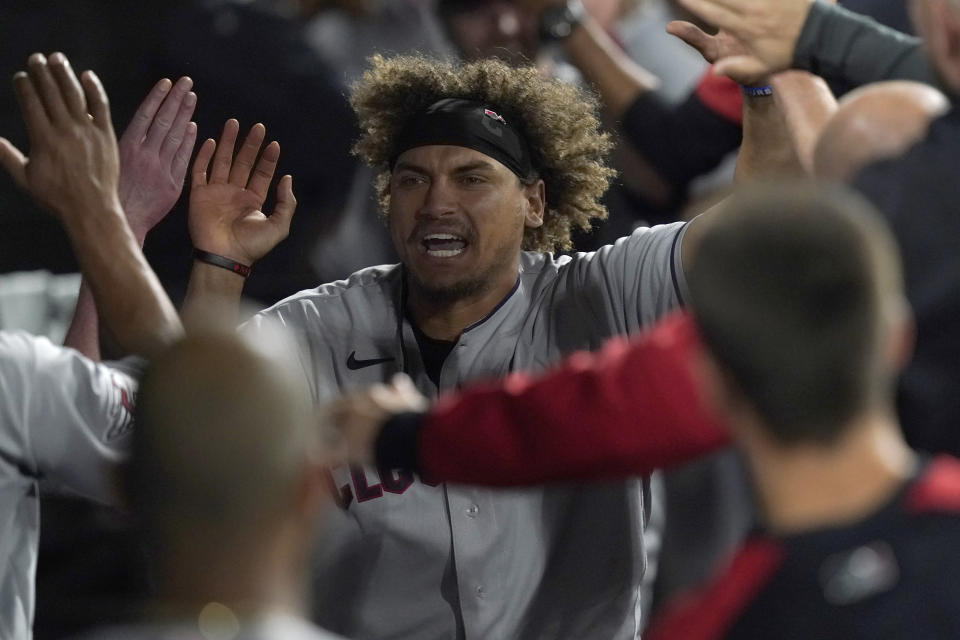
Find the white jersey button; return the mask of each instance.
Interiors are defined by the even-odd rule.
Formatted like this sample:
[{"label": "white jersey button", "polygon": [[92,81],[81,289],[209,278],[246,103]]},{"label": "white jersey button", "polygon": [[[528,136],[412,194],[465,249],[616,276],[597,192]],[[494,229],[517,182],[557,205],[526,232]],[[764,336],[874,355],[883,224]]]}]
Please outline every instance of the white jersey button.
[{"label": "white jersey button", "polygon": [[482,599],[485,597],[486,593],[484,588],[482,585],[478,585],[477,587],[476,585],[476,594],[478,598]]},{"label": "white jersey button", "polygon": [[468,517],[473,518],[477,517],[479,510],[479,506],[475,504],[471,504],[465,511]]}]

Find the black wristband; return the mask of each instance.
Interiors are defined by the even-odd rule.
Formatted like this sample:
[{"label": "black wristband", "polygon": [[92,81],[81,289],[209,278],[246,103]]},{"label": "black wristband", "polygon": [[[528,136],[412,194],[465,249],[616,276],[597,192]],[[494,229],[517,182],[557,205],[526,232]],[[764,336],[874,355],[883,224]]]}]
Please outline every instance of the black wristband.
[{"label": "black wristband", "polygon": [[209,264],[223,268],[239,275],[245,278],[249,276],[251,272],[251,267],[222,256],[201,250],[195,248],[193,254],[194,259]]},{"label": "black wristband", "polygon": [[426,414],[415,412],[407,412],[394,415],[386,421],[376,439],[374,446],[375,461],[378,466],[387,469],[405,469],[420,473],[419,454],[419,435]]}]

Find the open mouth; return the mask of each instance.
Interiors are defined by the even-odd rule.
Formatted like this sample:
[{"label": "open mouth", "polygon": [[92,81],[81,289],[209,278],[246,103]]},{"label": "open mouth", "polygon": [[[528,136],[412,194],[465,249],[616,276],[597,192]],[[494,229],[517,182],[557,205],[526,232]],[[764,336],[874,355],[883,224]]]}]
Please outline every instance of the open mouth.
[{"label": "open mouth", "polygon": [[468,245],[467,241],[463,237],[451,234],[443,233],[433,233],[425,236],[421,241],[421,245],[425,254],[431,257],[442,258],[450,258],[459,255],[464,252]]}]

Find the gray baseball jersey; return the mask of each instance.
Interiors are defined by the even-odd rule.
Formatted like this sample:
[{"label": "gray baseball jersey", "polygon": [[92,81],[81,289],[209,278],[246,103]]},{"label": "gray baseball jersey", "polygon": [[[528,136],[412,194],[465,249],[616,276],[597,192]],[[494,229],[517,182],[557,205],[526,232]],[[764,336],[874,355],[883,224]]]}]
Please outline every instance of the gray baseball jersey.
[{"label": "gray baseball jersey", "polygon": [[103,501],[111,498],[108,468],[119,460],[132,424],[132,405],[135,383],[131,376],[115,368],[92,362],[74,350],[56,346],[47,340],[23,332],[0,332],[0,638],[30,638],[34,604],[34,585],[39,529],[39,506],[37,480],[42,477],[73,491]]},{"label": "gray baseball jersey", "polygon": [[[542,638],[634,639],[640,630],[639,586],[646,566],[641,534],[645,511],[641,479],[598,486],[496,490],[432,484],[431,480],[389,470],[333,468],[330,479],[342,509],[329,517],[332,522],[321,542],[316,591],[317,614],[322,625],[359,639]],[[636,331],[678,305],[684,285],[680,254],[683,223],[638,230],[597,252],[556,258],[548,254],[522,252],[517,285],[489,315],[464,331],[440,370],[440,391],[453,390],[473,380],[503,376],[513,370],[539,370],[575,350],[598,348],[609,336]],[[263,317],[276,318],[300,341],[300,363],[318,403],[346,390],[386,380],[397,372],[407,372],[421,391],[432,397],[439,391],[426,374],[413,329],[403,312],[403,269],[392,266],[364,269],[347,279],[294,295],[254,317],[246,328],[254,330]]]},{"label": "gray baseball jersey", "polygon": [[145,623],[136,625],[120,626],[97,629],[73,640],[209,640],[215,638],[228,638],[232,640],[345,640],[344,638],[329,633],[296,616],[278,613],[265,616],[251,624],[243,627],[239,632],[228,623],[224,626],[218,626],[214,623],[207,623],[201,628],[197,621],[178,623],[155,624]]}]

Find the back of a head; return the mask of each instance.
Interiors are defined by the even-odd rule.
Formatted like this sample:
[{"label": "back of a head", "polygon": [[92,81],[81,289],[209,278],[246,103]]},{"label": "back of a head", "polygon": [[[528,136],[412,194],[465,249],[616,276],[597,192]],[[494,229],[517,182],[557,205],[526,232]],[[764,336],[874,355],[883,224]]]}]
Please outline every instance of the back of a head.
[{"label": "back of a head", "polygon": [[826,124],[818,140],[814,154],[814,172],[818,177],[831,180],[846,181],[852,179],[859,170],[872,163],[901,155],[924,136],[931,120],[946,112],[950,103],[943,94],[931,86],[912,81],[887,81],[867,85],[849,93],[840,100],[837,110]]},{"label": "back of a head", "polygon": [[272,519],[292,503],[294,487],[316,445],[316,430],[310,421],[310,402],[301,378],[290,369],[295,357],[281,334],[258,333],[257,344],[231,331],[210,330],[194,332],[151,364],[141,384],[137,405],[137,426],[127,477],[127,488],[132,504],[154,535],[180,535],[191,529],[246,531]]},{"label": "back of a head", "polygon": [[785,444],[832,441],[850,419],[876,402],[888,401],[895,372],[881,363],[884,320],[891,309],[902,310],[902,278],[893,238],[867,201],[842,187],[823,187],[804,182],[747,187],[732,195],[705,224],[690,275],[691,306],[709,352],[758,414],[772,437]]}]

